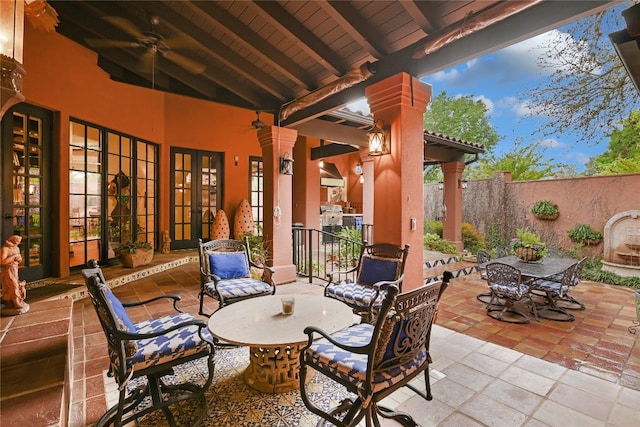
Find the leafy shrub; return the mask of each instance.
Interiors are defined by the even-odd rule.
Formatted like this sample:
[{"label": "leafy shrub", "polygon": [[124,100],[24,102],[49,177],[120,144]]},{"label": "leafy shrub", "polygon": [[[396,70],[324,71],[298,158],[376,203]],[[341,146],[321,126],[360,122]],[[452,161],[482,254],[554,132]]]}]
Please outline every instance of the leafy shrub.
[{"label": "leafy shrub", "polygon": [[[463,244],[465,249],[474,254],[477,250],[485,247],[484,239],[478,230],[471,224],[464,222],[461,227]],[[435,234],[441,238],[443,235],[443,224],[441,221],[431,220],[426,220],[424,226],[424,234]],[[444,253],[450,253],[449,251]]]},{"label": "leafy shrub", "polygon": [[466,222],[462,224],[462,238],[465,249],[471,253],[476,253],[480,249],[485,248],[485,243],[483,238],[479,231],[472,225]]},{"label": "leafy shrub", "polygon": [[128,241],[118,246],[114,251],[117,255],[124,253],[132,253],[130,254],[136,253],[138,249],[152,249],[152,245],[145,241],[138,240],[136,241]]},{"label": "leafy shrub", "polygon": [[559,213],[558,205],[549,200],[539,200],[532,206],[531,212],[535,215],[554,215]]},{"label": "leafy shrub", "polygon": [[447,254],[458,254],[456,246],[452,243],[439,237],[436,233],[425,233],[423,240],[425,249],[435,251]]},{"label": "leafy shrub", "polygon": [[424,232],[425,234],[429,233],[431,234],[435,234],[441,237],[442,237],[443,233],[443,224],[441,221],[433,220],[426,220],[424,226]]},{"label": "leafy shrub", "polygon": [[593,230],[590,225],[586,224],[578,224],[567,232],[568,237],[573,241],[581,241],[598,240],[602,238],[602,233],[599,231]]},{"label": "leafy shrub", "polygon": [[584,267],[580,275],[580,279],[595,281],[613,285],[624,286],[636,289],[640,289],[640,277],[625,277],[619,276],[612,272],[602,270],[602,262],[599,260],[587,259]]}]

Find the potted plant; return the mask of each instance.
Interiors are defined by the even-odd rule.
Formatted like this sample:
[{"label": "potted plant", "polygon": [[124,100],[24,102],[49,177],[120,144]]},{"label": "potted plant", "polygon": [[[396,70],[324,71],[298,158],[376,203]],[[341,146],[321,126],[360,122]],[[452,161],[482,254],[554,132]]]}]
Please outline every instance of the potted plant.
[{"label": "potted plant", "polygon": [[524,261],[535,261],[539,260],[546,255],[547,251],[546,244],[540,241],[539,237],[535,233],[525,229],[518,229],[516,232],[516,237],[512,239],[511,243],[512,251],[514,254]]},{"label": "potted plant", "polygon": [[115,252],[124,266],[129,268],[136,267],[150,263],[153,258],[153,248],[150,243],[138,240],[136,241],[128,241],[115,248]]},{"label": "potted plant", "polygon": [[543,220],[554,220],[558,218],[559,212],[558,205],[549,200],[539,200],[532,207],[531,211],[536,218]]},{"label": "potted plant", "polygon": [[575,243],[580,243],[586,245],[596,245],[601,242],[602,237],[602,233],[599,231],[593,230],[590,225],[586,224],[578,224],[567,232],[568,237]]}]

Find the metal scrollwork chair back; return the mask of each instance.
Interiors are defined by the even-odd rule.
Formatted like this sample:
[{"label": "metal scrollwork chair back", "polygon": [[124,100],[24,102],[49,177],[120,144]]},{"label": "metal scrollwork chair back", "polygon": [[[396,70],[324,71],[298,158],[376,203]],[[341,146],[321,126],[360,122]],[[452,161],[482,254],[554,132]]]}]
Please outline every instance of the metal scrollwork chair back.
[{"label": "metal scrollwork chair back", "polygon": [[[398,421],[404,425],[416,425],[409,414],[391,411],[379,405],[380,401],[424,372],[426,379],[426,391],[422,393],[415,389],[424,398],[430,401],[431,395],[428,378],[430,333],[436,312],[439,298],[448,283],[437,281],[401,294],[395,284],[388,287],[374,324],[362,323],[354,325],[332,334],[327,333],[313,326],[305,328],[304,332],[308,335],[308,343],[301,353],[300,389],[303,402],[310,411],[337,426],[356,426],[362,418],[366,418],[366,425],[379,425],[378,415]],[[340,384],[357,397],[343,401],[336,409],[326,412],[312,402],[306,389],[306,378],[310,368]],[[447,282],[452,276],[447,275]]]},{"label": "metal scrollwork chair back", "polygon": [[208,242],[204,242],[199,238],[199,253],[201,284],[199,296],[200,303],[199,314],[209,316],[204,309],[205,298],[209,297],[218,301],[218,309],[235,302],[246,299],[275,294],[276,288],[273,279],[274,270],[268,266],[255,264],[251,259],[248,240],[242,241],[227,239],[212,240]]},{"label": "metal scrollwork chair back", "polygon": [[[188,424],[197,426],[207,414],[207,404],[204,394],[211,384],[214,371],[214,344],[205,321],[182,311],[176,306],[181,297],[174,295],[163,295],[139,302],[123,303],[112,293],[96,260],[91,260],[82,272],[92,302],[107,340],[108,353],[110,361],[109,375],[115,378],[119,392],[118,403],[107,411],[97,423],[98,427],[106,425],[125,425],[153,411],[162,410],[169,425],[176,426],[176,421],[170,407],[188,399],[197,399],[199,410],[190,414]],[[127,308],[143,306],[161,300],[172,301],[174,313],[134,323],[127,313]],[[200,380],[179,382],[174,378],[167,384],[165,376],[172,376],[174,367],[200,359],[206,359],[207,372]],[[135,379],[146,377],[146,382]]]},{"label": "metal scrollwork chair back", "polygon": [[[371,322],[377,309],[385,295],[387,286],[394,284],[402,291],[402,279],[407,256],[409,251],[409,245],[405,245],[404,248],[386,243],[370,244],[364,244],[361,249],[360,255],[355,267],[349,270],[341,271],[333,271],[328,274],[329,282],[325,287],[324,296],[339,300],[350,306],[356,314],[360,315],[364,322]],[[348,279],[340,280],[351,272],[356,272],[356,278],[355,282]]]}]

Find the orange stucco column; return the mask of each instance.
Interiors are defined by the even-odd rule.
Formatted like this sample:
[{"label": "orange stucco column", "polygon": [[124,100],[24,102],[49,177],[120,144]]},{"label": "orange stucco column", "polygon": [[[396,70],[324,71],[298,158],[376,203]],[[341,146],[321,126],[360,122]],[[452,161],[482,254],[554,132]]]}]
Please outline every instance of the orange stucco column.
[{"label": "orange stucco column", "polygon": [[297,136],[296,130],[274,126],[267,126],[257,132],[262,151],[264,170],[264,224],[263,237],[269,246],[271,255],[272,265],[275,271],[274,279],[277,284],[289,283],[296,280],[296,270],[292,260],[293,256],[292,251],[292,175],[280,174],[279,159],[286,153],[293,156],[293,149]]},{"label": "orange stucco column", "polygon": [[462,176],[465,166],[464,162],[449,162],[441,164],[444,177],[444,183],[443,187],[445,212],[443,216],[443,239],[450,241],[456,245],[459,252],[465,248],[462,239]]},{"label": "orange stucco column", "polygon": [[424,155],[423,116],[431,96],[431,87],[406,73],[400,73],[368,87],[365,92],[375,120],[383,120],[385,128],[390,126],[391,146],[391,154],[374,158],[374,242],[386,242],[401,246],[408,243],[411,247],[407,260],[403,290],[415,289],[423,284],[423,224],[424,218],[423,195],[423,161]]}]

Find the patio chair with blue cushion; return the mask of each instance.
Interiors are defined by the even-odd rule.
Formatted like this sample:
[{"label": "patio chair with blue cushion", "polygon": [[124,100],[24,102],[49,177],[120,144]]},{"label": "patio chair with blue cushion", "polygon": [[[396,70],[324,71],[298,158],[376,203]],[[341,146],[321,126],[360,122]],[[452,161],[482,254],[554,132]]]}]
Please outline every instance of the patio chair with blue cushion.
[{"label": "patio chair with blue cushion", "polygon": [[[214,344],[205,321],[180,310],[177,306],[180,297],[176,295],[163,295],[144,301],[128,303],[121,302],[110,289],[96,261],[92,259],[82,273],[86,281],[89,295],[106,337],[110,364],[108,375],[114,377],[119,390],[118,403],[107,411],[97,422],[98,427],[109,425],[125,425],[153,411],[162,410],[168,424],[174,426],[178,424],[197,425],[208,415],[205,393],[211,384],[214,372]],[[175,312],[163,316],[134,323],[127,313],[127,307],[146,307],[149,303],[166,299],[172,301]],[[198,365],[198,372],[203,373],[198,378],[186,380],[174,374],[174,368],[200,360],[206,359],[206,365]],[[173,410],[182,403],[197,410],[186,411],[179,409]],[[201,366],[206,366],[206,374]]]},{"label": "patio chair with blue cushion", "polygon": [[531,290],[529,282],[524,282],[520,270],[510,265],[493,261],[486,266],[487,282],[491,292],[491,300],[487,307],[487,314],[494,319],[511,323],[530,323],[528,315],[522,310],[533,311],[536,320],[538,320],[536,306],[531,296]]},{"label": "patio chair with blue cushion", "polygon": [[547,319],[559,321],[574,321],[574,316],[567,312],[565,308],[561,307],[557,304],[558,301],[566,299],[576,270],[578,266],[577,263],[572,265],[561,274],[556,276],[552,279],[536,279],[531,284],[531,289],[534,294],[542,294],[545,302],[537,307],[538,316]]},{"label": "patio chair with blue cushion", "polygon": [[241,300],[268,295],[274,295],[276,288],[273,279],[273,269],[264,265],[258,265],[251,260],[248,241],[243,242],[238,240],[222,239],[205,242],[199,239],[199,253],[201,284],[201,289],[199,294],[200,304],[199,314],[209,316],[204,310],[204,297],[210,297],[218,301],[218,309]]},{"label": "patio chair with blue cushion", "polygon": [[[341,301],[350,306],[356,314],[361,316],[363,322],[369,322],[373,320],[373,313],[375,306],[379,306],[389,285],[394,283],[401,291],[403,273],[410,245],[406,245],[402,248],[388,243],[382,243],[367,245],[366,241],[362,246],[356,266],[351,269],[343,271],[333,271],[328,274],[329,281],[324,290],[324,295]],[[356,273],[355,281],[345,278],[350,274]]]},{"label": "patio chair with blue cushion", "polygon": [[[424,372],[426,380],[426,392],[418,395],[431,401],[428,372],[429,362],[429,338],[442,288],[447,286],[442,282],[436,281],[401,294],[396,284],[388,286],[374,324],[360,323],[330,334],[312,326],[303,329],[308,336],[308,342],[301,352],[300,363],[300,391],[303,402],[310,411],[337,426],[355,426],[365,417],[367,426],[380,425],[378,417],[392,418],[406,426],[417,426],[410,414],[392,411],[379,405],[379,402]],[[340,384],[353,396],[342,401],[334,408],[327,411],[323,410],[306,383],[310,369]],[[411,390],[417,391],[412,385]]]},{"label": "patio chair with blue cushion", "polygon": [[[575,269],[569,283],[569,289],[565,292],[563,296],[556,299],[557,306],[566,310],[584,310],[585,306],[582,302],[573,297],[570,293],[571,290],[580,283],[580,275],[583,269],[587,259],[586,255],[577,262]],[[562,275],[556,275],[551,279],[557,281],[562,281],[563,279]]]},{"label": "patio chair with blue cushion", "polygon": [[[476,256],[476,260],[478,265],[477,269],[481,271],[480,275],[481,279],[486,280],[486,273],[484,265],[490,261],[491,261],[491,257],[490,253],[484,250],[478,250]],[[486,304],[489,304],[491,297],[491,292],[484,292],[477,295],[476,298],[480,301]],[[482,267],[479,266],[482,265]]]}]

